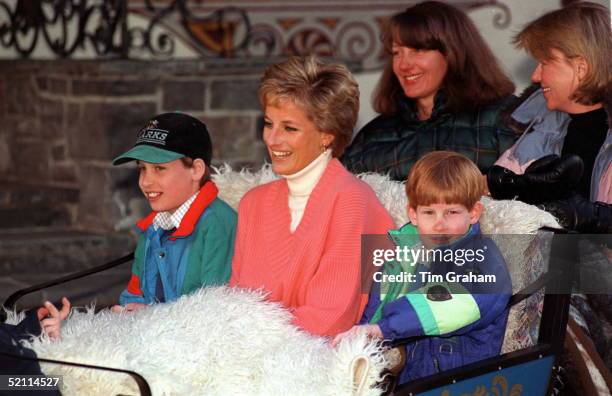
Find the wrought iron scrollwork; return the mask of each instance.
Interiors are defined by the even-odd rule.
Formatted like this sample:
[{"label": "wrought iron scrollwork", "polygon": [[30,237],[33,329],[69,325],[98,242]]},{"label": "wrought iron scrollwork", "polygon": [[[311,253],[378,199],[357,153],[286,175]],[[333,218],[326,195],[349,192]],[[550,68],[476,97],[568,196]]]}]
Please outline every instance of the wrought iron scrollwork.
[{"label": "wrought iron scrollwork", "polygon": [[92,50],[98,56],[128,58],[133,54],[142,55],[150,55],[156,58],[167,58],[173,55],[176,47],[174,35],[164,28],[164,19],[169,18],[178,18],[187,33],[198,47],[197,51],[204,57],[227,57],[244,48],[248,42],[251,27],[247,14],[243,10],[233,7],[219,9],[204,17],[193,15],[190,11],[186,0],[175,0],[161,5],[150,0],[145,0],[144,11],[148,20],[146,27],[128,25],[128,0],[42,0],[38,1],[24,0],[8,1],[0,1],[0,46],[7,48],[11,48],[24,58],[30,57],[40,40],[44,41],[50,51],[58,57],[66,58],[71,56],[78,50]]},{"label": "wrought iron scrollwork", "polygon": [[476,9],[486,7],[491,7],[496,8],[496,12],[493,18],[493,26],[498,29],[505,29],[510,25],[511,21],[511,13],[510,9],[506,4],[501,2],[498,0],[464,0],[453,4],[458,7],[467,10]]},{"label": "wrought iron scrollwork", "polygon": [[[371,10],[365,8],[353,14],[345,14],[336,1],[327,6],[300,9],[289,4],[281,12],[274,10],[268,13],[254,11],[252,24],[247,11],[234,7],[213,9],[203,0],[137,0],[0,0],[0,47],[13,49],[24,58],[30,57],[35,48],[43,48],[43,43],[57,57],[90,56],[113,58],[168,59],[177,55],[190,57],[215,58],[264,58],[276,56],[313,54],[360,62],[364,70],[379,69],[386,63],[378,35],[385,16],[373,6]],[[510,8],[499,0],[453,0],[452,4],[464,10],[471,10],[487,7],[494,7],[493,26],[499,29],[507,28],[511,21]]]},{"label": "wrought iron scrollwork", "polygon": [[509,8],[506,4],[500,3],[495,3],[494,6],[498,8],[498,11],[494,17],[493,22],[495,27],[501,29],[505,29],[510,25],[511,19],[511,13]]},{"label": "wrought iron scrollwork", "polygon": [[[78,49],[84,49],[87,45],[98,55],[121,54],[125,55],[126,47],[122,41],[116,39],[117,32],[121,32],[125,25],[127,11],[125,1],[110,1],[93,4],[78,0],[64,1],[42,0],[38,1],[18,0],[13,11],[5,1],[0,2],[0,21],[4,20],[0,27],[0,42],[3,47],[15,49],[21,57],[29,57],[36,47],[39,40],[44,40],[49,50],[59,57],[69,57]],[[94,19],[98,22],[92,26]],[[72,28],[75,24],[77,29]]]}]

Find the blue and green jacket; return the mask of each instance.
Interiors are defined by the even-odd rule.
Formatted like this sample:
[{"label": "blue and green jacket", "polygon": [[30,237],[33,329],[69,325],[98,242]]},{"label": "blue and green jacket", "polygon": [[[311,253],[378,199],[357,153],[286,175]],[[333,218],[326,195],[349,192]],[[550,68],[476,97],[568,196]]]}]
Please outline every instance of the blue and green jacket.
[{"label": "blue and green jacket", "polygon": [[237,217],[236,212],[227,204],[217,197],[218,189],[211,180],[204,185],[181,221],[180,225],[174,232],[161,229],[154,230],[153,221],[157,213],[152,213],[137,223],[137,227],[141,233],[135,253],[131,278],[126,289],[122,292],[119,301],[121,305],[133,302],[149,304],[159,301],[156,295],[158,276],[163,286],[163,301],[172,301],[201,287],[225,284],[230,279]]},{"label": "blue and green jacket", "polygon": [[[400,375],[400,383],[406,382],[464,365],[499,354],[503,343],[508,312],[507,304],[512,292],[511,280],[501,253],[493,241],[481,234],[479,224],[475,223],[464,236],[448,245],[436,247],[446,253],[450,251],[455,253],[462,249],[481,253],[481,261],[473,260],[460,265],[448,260],[399,266],[397,262],[385,263],[384,273],[390,274],[405,271],[415,274],[415,281],[400,285],[404,290],[398,294],[396,284],[374,283],[366,308],[360,323],[378,323],[385,340],[394,340],[412,337],[419,337],[405,345],[407,359],[406,364]],[[398,246],[405,245],[416,233],[415,226],[408,224],[389,234]],[[456,275],[495,275],[495,282],[485,282],[447,281],[446,275],[452,272]],[[422,272],[443,276],[445,280],[441,282],[421,279]]]}]

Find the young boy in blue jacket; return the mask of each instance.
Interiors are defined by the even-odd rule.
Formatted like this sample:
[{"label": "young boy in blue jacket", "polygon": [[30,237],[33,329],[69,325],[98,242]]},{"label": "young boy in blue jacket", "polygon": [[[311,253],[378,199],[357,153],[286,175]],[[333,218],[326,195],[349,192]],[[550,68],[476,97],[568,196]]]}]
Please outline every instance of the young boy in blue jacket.
[{"label": "young boy in blue jacket", "polygon": [[152,303],[172,301],[201,287],[225,284],[230,278],[237,215],[229,205],[217,197],[218,189],[210,178],[210,168],[212,153],[212,145],[206,125],[199,120],[183,113],[164,113],[153,118],[138,134],[134,148],[114,159],[113,166],[136,160],[139,171],[139,187],[154,211],[136,224],[141,234],[136,249],[131,278],[113,311],[131,311],[141,309]]},{"label": "young boy in blue jacket", "polygon": [[[407,360],[398,380],[403,383],[500,354],[508,313],[507,304],[512,291],[510,278],[503,258],[494,242],[480,233],[479,220],[483,207],[479,200],[485,189],[484,180],[479,170],[467,157],[453,152],[437,151],[424,156],[412,168],[405,187],[409,198],[408,213],[411,223],[388,233],[396,245],[412,249],[413,253],[408,261],[400,257],[385,264],[384,271],[375,277],[368,304],[359,325],[339,335],[333,340],[332,345],[357,332],[366,332],[369,336],[389,340],[416,337],[405,346]],[[388,281],[381,283],[383,273]]]}]

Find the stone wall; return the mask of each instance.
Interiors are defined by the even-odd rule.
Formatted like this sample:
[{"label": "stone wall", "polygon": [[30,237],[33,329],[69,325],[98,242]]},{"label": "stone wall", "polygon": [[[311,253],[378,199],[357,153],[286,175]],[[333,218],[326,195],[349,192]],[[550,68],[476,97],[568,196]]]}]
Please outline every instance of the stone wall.
[{"label": "stone wall", "polygon": [[133,145],[137,131],[155,114],[168,111],[183,111],[200,118],[208,125],[214,145],[213,166],[226,162],[235,167],[258,167],[263,163],[266,153],[260,137],[261,113],[256,95],[258,81],[267,62],[223,61],[219,60],[203,61],[194,60],[158,62],[130,61],[0,61],[0,144],[0,184],[7,185],[11,183],[75,189],[79,197],[72,205],[68,222],[77,228],[98,231],[108,231],[126,228],[148,208],[137,188],[137,175],[134,166],[111,167],[110,160]]}]

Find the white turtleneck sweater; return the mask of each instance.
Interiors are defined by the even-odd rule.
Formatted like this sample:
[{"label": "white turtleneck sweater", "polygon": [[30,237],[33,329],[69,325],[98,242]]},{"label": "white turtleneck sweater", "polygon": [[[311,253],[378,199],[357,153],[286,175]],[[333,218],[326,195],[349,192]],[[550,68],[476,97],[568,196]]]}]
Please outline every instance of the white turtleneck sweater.
[{"label": "white turtleneck sweater", "polygon": [[320,179],[332,157],[332,149],[328,149],[320,155],[303,169],[291,175],[283,176],[287,181],[289,192],[288,203],[290,211],[291,217],[290,231],[293,233],[298,226],[301,220],[309,197],[312,191]]}]

